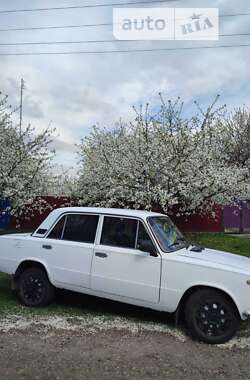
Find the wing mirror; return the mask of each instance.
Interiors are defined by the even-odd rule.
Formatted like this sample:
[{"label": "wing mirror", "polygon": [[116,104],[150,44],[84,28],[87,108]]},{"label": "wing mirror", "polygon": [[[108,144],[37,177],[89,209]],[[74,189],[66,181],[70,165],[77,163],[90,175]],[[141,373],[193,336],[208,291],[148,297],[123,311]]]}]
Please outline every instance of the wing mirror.
[{"label": "wing mirror", "polygon": [[152,241],[144,240],[137,245],[137,249],[138,249],[143,252],[149,253],[151,255],[149,256],[157,257],[158,255],[155,248],[151,242]]}]

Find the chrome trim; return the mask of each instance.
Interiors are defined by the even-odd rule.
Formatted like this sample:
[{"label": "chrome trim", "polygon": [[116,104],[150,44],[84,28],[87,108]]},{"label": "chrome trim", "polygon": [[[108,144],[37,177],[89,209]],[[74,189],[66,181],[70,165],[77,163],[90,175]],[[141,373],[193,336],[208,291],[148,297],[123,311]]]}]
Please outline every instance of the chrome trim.
[{"label": "chrome trim", "polygon": [[65,230],[68,217],[68,215],[66,215],[65,218],[64,223],[61,234],[60,240],[62,240],[64,235]]}]

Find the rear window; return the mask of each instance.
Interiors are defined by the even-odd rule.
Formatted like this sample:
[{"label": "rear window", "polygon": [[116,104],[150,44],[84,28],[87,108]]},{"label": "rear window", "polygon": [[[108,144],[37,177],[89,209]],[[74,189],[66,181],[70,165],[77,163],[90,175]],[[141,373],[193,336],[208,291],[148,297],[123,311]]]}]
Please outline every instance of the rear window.
[{"label": "rear window", "polygon": [[54,239],[59,239],[71,241],[90,243],[94,243],[99,217],[100,216],[95,215],[73,214],[71,215],[67,215],[61,218],[49,234],[47,238]]},{"label": "rear window", "polygon": [[72,214],[67,216],[66,223],[63,234],[62,239],[64,240],[89,243],[94,243],[95,239],[99,216],[95,215]]}]

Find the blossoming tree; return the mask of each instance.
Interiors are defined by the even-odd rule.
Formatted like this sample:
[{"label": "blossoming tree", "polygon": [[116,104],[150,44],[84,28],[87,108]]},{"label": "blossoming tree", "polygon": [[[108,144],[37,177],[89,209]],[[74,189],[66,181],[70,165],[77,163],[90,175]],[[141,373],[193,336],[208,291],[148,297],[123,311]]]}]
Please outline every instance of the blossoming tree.
[{"label": "blossoming tree", "polygon": [[222,204],[245,192],[249,179],[249,171],[246,165],[240,165],[232,160],[228,150],[232,143],[229,131],[229,124],[226,120],[226,111],[224,107],[216,107],[217,100],[204,112],[197,103],[197,114],[188,119],[183,117],[182,112],[183,105],[179,100],[165,102],[160,94],[160,103],[158,115],[150,116],[148,104],[144,109],[135,110],[136,114],[133,122],[126,124],[121,123],[113,129],[94,128],[90,136],[86,137],[79,146],[79,153],[81,165],[79,173],[78,189],[77,193],[83,204],[102,206],[114,206],[161,210],[168,211],[176,205],[182,214],[192,213],[196,210],[204,212],[212,208],[215,202]]},{"label": "blossoming tree", "polygon": [[7,102],[7,97],[1,95],[0,104],[0,199],[9,199],[11,206],[11,212],[17,214],[21,214],[24,205],[31,204],[37,208],[45,207],[44,202],[40,196],[46,193],[51,181],[47,174],[51,166],[51,161],[54,154],[49,148],[53,130],[47,127],[43,132],[37,134],[31,126],[24,128],[20,131],[18,126],[14,123],[14,114]]}]

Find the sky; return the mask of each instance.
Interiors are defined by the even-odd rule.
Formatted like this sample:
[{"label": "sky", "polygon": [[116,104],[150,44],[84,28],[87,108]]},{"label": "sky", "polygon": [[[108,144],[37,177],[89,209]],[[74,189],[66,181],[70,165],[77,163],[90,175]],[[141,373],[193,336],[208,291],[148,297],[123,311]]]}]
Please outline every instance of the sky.
[{"label": "sky", "polygon": [[[22,77],[25,81],[25,86],[23,102],[23,125],[32,124],[38,132],[45,128],[50,124],[56,129],[53,145],[57,152],[55,162],[66,167],[76,167],[77,159],[75,144],[79,144],[82,139],[90,133],[93,125],[97,125],[112,128],[119,119],[128,120],[134,116],[132,106],[147,103],[154,109],[159,102],[158,92],[162,92],[166,99],[173,99],[179,96],[185,101],[185,112],[192,112],[194,99],[204,107],[213,101],[217,94],[221,95],[221,103],[232,109],[244,105],[249,106],[250,102],[249,64],[250,60],[250,47],[237,47],[239,48],[132,53],[69,55],[0,56],[0,92],[9,95],[9,100],[15,108],[20,103],[20,81]],[[67,51],[171,48],[176,47],[229,45],[236,44],[250,44],[250,36],[220,37],[219,42],[175,41],[118,42],[114,40],[112,26],[85,28],[0,32],[0,43],[55,41],[98,40],[113,40],[112,43],[57,45],[0,46],[0,52],[43,52]],[[112,7],[97,7],[93,8],[36,12],[0,13],[1,28],[110,23],[112,22]],[[221,15],[250,12],[250,2],[245,0],[179,0],[163,4],[148,4],[147,7],[218,7]],[[0,10],[65,6],[76,5],[126,2],[126,0],[32,0],[0,0]],[[250,16],[224,17],[220,18],[220,34],[243,33],[250,33],[249,24]]]}]

